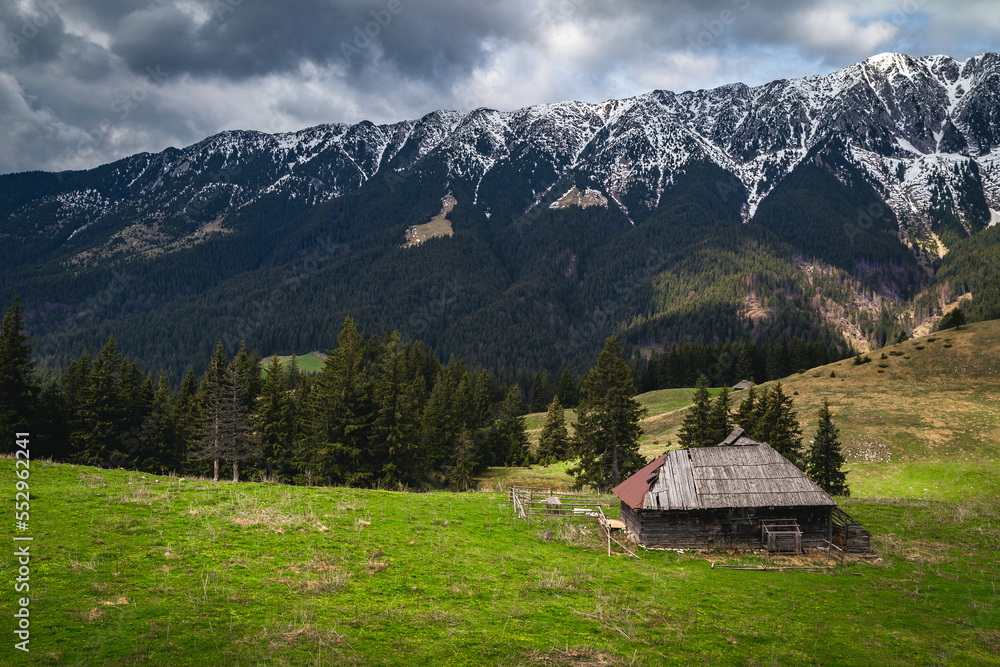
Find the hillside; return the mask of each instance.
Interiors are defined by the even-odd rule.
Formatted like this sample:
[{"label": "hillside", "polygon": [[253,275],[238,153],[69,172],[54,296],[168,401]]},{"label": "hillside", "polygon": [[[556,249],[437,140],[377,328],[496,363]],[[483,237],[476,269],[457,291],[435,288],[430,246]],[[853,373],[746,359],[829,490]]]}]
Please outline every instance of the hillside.
[{"label": "hillside", "polygon": [[[816,414],[824,399],[828,400],[848,458],[850,488],[864,495],[956,500],[985,493],[1000,494],[1000,445],[997,440],[1000,412],[996,397],[1000,384],[1000,319],[943,331],[873,351],[867,355],[873,361],[857,366],[851,358],[782,379],[785,392],[791,394],[803,428],[804,441],[808,443],[816,429]],[[677,436],[693,390],[665,390],[636,397],[651,410],[642,423],[641,451],[650,458],[662,452]],[[571,477],[546,472],[540,484],[571,484]],[[540,424],[545,415],[528,416],[529,425]],[[529,471],[518,472],[522,483],[532,480]]]}]

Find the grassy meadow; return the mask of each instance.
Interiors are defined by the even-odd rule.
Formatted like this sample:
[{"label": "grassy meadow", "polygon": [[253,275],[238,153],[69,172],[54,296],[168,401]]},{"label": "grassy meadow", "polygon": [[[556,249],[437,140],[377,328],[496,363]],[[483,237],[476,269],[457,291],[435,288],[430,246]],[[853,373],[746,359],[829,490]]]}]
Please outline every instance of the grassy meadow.
[{"label": "grassy meadow", "polygon": [[[328,355],[322,352],[316,351],[300,356],[295,357],[296,365],[300,372],[308,374],[313,374],[321,371]],[[288,356],[279,356],[279,362],[286,370],[290,365],[292,357]],[[263,359],[261,363],[262,369],[262,374],[266,375],[266,365],[269,363],[270,357]]]},{"label": "grassy meadow", "polygon": [[[755,553],[638,551],[635,559],[616,549],[610,558],[594,524],[584,520],[515,520],[504,489],[511,481],[553,487],[567,483],[566,465],[491,470],[477,492],[420,494],[195,480],[33,461],[31,466],[31,654],[14,651],[12,635],[0,650],[0,664],[75,665],[706,665],[1000,665],[1000,403],[1000,325],[983,323],[905,343],[869,354],[873,362],[856,367],[850,359],[783,380],[793,397],[808,441],[820,402],[829,399],[848,454],[852,496],[837,501],[872,531],[875,558],[847,558],[842,565],[824,555],[768,558]],[[644,421],[643,452],[658,453],[675,437],[692,390],[668,390],[639,397],[652,409]],[[0,551],[0,571],[6,583],[0,611],[12,620],[17,563],[10,548]],[[14,461],[0,458],[3,500],[9,508],[14,500]],[[609,515],[617,515],[617,501],[609,496]],[[765,565],[784,570],[730,569]]]}]

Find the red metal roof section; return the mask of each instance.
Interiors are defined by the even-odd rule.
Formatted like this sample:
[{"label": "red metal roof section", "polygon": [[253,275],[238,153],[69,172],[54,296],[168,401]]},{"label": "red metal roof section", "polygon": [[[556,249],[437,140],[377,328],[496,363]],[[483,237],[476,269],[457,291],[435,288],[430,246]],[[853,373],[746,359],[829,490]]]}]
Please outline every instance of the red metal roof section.
[{"label": "red metal roof section", "polygon": [[634,509],[641,509],[645,495],[657,478],[657,472],[666,459],[668,454],[664,453],[636,473],[613,488],[612,492],[630,507]]}]

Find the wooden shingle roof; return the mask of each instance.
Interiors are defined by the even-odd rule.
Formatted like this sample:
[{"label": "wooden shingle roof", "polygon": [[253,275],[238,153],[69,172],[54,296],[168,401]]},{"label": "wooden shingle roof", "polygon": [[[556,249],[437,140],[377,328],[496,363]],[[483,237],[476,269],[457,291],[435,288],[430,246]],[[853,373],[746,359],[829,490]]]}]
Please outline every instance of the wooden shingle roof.
[{"label": "wooden shingle roof", "polygon": [[[751,440],[741,432],[730,435],[734,443],[710,447],[669,451],[662,458],[662,463],[656,471],[644,469],[641,481],[634,476],[612,490],[633,509],[676,510],[786,506],[835,506],[836,502],[789,461],[768,445]],[[632,487],[640,484],[647,489],[640,502]],[[634,491],[626,498],[618,491],[622,486]]]}]

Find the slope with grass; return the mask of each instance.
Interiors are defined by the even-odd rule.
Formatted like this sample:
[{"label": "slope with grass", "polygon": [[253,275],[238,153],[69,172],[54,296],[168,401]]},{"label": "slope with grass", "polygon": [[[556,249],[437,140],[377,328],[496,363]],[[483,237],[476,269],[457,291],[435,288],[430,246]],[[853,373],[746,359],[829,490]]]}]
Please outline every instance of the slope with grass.
[{"label": "slope with grass", "polygon": [[[986,491],[1000,496],[999,477],[986,471],[1000,471],[1000,401],[1000,321],[989,321],[935,333],[869,352],[870,362],[856,365],[851,358],[788,377],[781,381],[787,394],[791,394],[803,428],[804,440],[808,443],[816,429],[816,414],[825,399],[829,400],[851,470],[849,481],[853,489],[879,495],[953,499]],[[651,440],[676,437],[685,411],[647,418],[643,451],[648,454],[657,451]]]},{"label": "slope with grass", "polygon": [[[608,554],[590,522],[516,521],[503,491],[421,494],[184,480],[41,462],[32,462],[31,654],[15,654],[10,644],[0,649],[4,664],[306,665],[431,664],[437,665],[884,664],[1000,664],[998,499],[988,494],[969,495],[962,501],[847,499],[842,505],[874,530],[878,561],[848,560],[841,569],[752,571],[712,568],[712,564],[753,566],[763,561],[756,555],[639,551],[640,559]],[[831,567],[824,556],[771,561],[771,565]],[[0,553],[0,573],[10,583],[18,567],[10,549]],[[0,459],[6,503],[11,503],[13,461]],[[3,614],[12,614],[13,592],[3,598]]]},{"label": "slope with grass", "polygon": [[[840,433],[849,469],[848,482],[856,494],[898,497],[954,500],[984,492],[1000,494],[1000,320],[977,323],[924,336],[867,353],[871,361],[857,366],[851,358],[793,375],[781,380],[786,393],[792,396],[803,430],[804,441],[808,446],[816,427],[816,415],[824,399],[828,400]],[[644,420],[640,451],[650,459],[675,445],[694,389],[675,389],[650,392],[636,398],[650,410]],[[490,480],[509,479],[542,486],[570,486],[573,478],[556,470],[515,468],[490,472]],[[527,422],[540,428],[544,415],[529,415]],[[733,395],[737,406],[745,394],[738,392]]]}]

